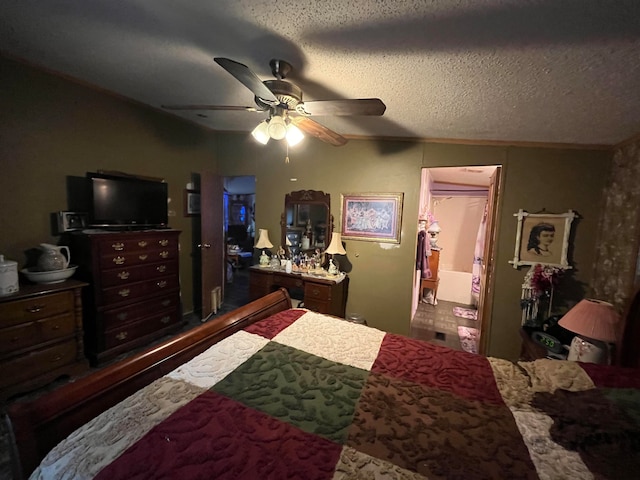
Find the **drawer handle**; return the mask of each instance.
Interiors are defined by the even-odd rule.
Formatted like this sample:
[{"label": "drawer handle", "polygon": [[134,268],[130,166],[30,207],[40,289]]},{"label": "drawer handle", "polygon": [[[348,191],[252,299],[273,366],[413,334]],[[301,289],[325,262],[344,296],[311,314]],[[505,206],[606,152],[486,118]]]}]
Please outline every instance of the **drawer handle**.
[{"label": "drawer handle", "polygon": [[147,246],[148,245],[147,241],[142,240],[138,242],[138,246],[142,247],[143,248]]},{"label": "drawer handle", "polygon": [[116,335],[116,339],[120,341],[122,341],[126,339],[128,335],[128,332],[126,331],[122,331]]},{"label": "drawer handle", "polygon": [[60,355],[56,355],[52,360],[52,362],[57,362],[61,360],[62,358],[62,356]]},{"label": "drawer handle", "polygon": [[313,289],[312,291],[312,295],[318,297],[320,293],[318,289]]},{"label": "drawer handle", "polygon": [[160,321],[161,323],[166,324],[170,322],[171,318],[170,316],[165,316],[160,319]]},{"label": "drawer handle", "polygon": [[128,312],[122,312],[117,315],[118,320],[119,320],[123,321],[127,319],[128,315]]},{"label": "drawer handle", "polygon": [[303,282],[299,280],[298,279],[295,283],[296,287],[301,287],[303,286]]},{"label": "drawer handle", "polygon": [[130,274],[128,271],[123,271],[117,274],[117,275],[121,280],[125,280],[129,278]]},{"label": "drawer handle", "polygon": [[169,252],[167,251],[163,251],[159,253],[159,256],[164,259],[165,259],[169,256]]},{"label": "drawer handle", "polygon": [[12,343],[18,342],[20,339],[20,337],[13,337],[11,340]]},{"label": "drawer handle", "polygon": [[116,243],[112,244],[112,248],[117,251],[121,251],[124,250],[124,244],[119,242],[120,243]]},{"label": "drawer handle", "polygon": [[165,307],[169,305],[170,305],[171,301],[169,300],[163,300],[161,303],[161,305]]},{"label": "drawer handle", "polygon": [[156,283],[159,288],[165,288],[167,285],[167,281],[163,280]]},{"label": "drawer handle", "polygon": [[168,245],[169,245],[169,240],[165,239],[162,239],[161,241],[160,239],[158,243],[162,246],[165,247]]},{"label": "drawer handle", "polygon": [[53,325],[52,328],[52,330],[59,330],[61,327],[60,326],[56,324],[57,325]]},{"label": "drawer handle", "polygon": [[166,265],[161,265],[156,268],[158,272],[165,272],[167,268]]},{"label": "drawer handle", "polygon": [[119,256],[115,257],[114,257],[112,261],[117,265],[121,265],[125,263],[125,257]]},{"label": "drawer handle", "polygon": [[148,257],[148,255],[146,254],[142,254],[144,255],[139,255],[139,259],[143,261],[147,259]]},{"label": "drawer handle", "polygon": [[128,297],[130,294],[130,289],[123,289],[119,291],[118,290],[118,294],[122,297]]},{"label": "drawer handle", "polygon": [[27,308],[26,309],[27,312],[32,313],[37,313],[41,311],[45,308],[45,305],[34,305]]}]

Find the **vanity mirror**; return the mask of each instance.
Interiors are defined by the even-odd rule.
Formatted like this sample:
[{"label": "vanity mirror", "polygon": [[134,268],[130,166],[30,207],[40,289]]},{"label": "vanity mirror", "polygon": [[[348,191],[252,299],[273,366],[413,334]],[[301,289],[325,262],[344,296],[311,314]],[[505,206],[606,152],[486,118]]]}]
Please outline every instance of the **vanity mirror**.
[{"label": "vanity mirror", "polygon": [[333,227],[333,217],[330,213],[330,195],[321,191],[309,190],[300,190],[285,195],[285,208],[281,218],[282,246],[286,245],[291,253],[295,254],[306,251],[312,251],[317,248],[323,250],[327,247]]}]

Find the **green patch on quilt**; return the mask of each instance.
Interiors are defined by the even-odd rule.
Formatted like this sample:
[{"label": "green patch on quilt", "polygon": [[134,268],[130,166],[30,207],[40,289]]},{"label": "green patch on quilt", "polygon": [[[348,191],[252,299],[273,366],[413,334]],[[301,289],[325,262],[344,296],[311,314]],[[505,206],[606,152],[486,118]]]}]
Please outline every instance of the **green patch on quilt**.
[{"label": "green patch on quilt", "polygon": [[210,389],[214,391],[296,426],[305,431],[319,435],[341,444],[345,443],[348,428],[352,421],[356,405],[369,372],[346,365],[333,362],[275,342],[270,342],[225,378]]},{"label": "green patch on quilt", "polygon": [[605,397],[615,404],[631,418],[635,421],[636,425],[640,426],[640,390],[627,388],[620,388],[616,389],[602,389]]}]

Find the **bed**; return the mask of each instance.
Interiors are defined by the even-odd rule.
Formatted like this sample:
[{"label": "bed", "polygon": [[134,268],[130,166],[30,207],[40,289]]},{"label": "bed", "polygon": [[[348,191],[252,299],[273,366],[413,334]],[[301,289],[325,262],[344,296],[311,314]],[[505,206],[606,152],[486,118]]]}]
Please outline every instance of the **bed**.
[{"label": "bed", "polygon": [[293,308],[286,290],[279,290],[158,346],[64,386],[36,400],[10,406],[7,418],[15,438],[16,478],[91,478],[342,479],[634,478],[640,466],[640,370],[545,359],[519,363],[460,352],[299,308]]}]

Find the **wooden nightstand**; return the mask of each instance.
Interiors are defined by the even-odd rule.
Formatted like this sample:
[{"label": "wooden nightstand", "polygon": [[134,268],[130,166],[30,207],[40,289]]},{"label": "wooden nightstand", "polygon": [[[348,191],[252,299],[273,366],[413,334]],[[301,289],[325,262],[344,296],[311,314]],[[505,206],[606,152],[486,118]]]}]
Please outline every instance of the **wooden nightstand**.
[{"label": "wooden nightstand", "polygon": [[[532,361],[543,358],[560,359],[566,359],[566,352],[554,353],[532,339],[533,332],[541,330],[524,327],[521,327],[520,331],[520,335],[522,339],[521,351],[520,356],[520,360],[525,361]],[[554,337],[549,337],[554,341]],[[559,341],[555,344],[558,345]]]}]

